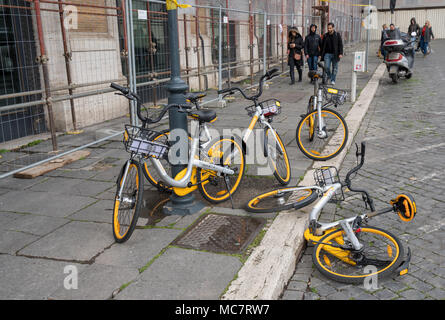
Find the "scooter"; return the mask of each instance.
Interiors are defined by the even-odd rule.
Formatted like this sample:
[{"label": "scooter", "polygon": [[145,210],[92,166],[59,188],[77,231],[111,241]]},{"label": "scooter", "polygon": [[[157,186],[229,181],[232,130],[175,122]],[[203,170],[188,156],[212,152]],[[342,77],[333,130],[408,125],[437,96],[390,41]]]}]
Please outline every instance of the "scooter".
[{"label": "scooter", "polygon": [[[402,34],[401,39],[394,39],[385,41],[383,45],[384,48],[388,53],[385,61],[389,74],[391,78],[394,83],[398,83],[399,79],[402,77],[409,79],[412,77],[415,57],[415,46],[416,41],[412,41],[407,34]],[[414,31],[411,35],[413,37],[417,36]]]}]

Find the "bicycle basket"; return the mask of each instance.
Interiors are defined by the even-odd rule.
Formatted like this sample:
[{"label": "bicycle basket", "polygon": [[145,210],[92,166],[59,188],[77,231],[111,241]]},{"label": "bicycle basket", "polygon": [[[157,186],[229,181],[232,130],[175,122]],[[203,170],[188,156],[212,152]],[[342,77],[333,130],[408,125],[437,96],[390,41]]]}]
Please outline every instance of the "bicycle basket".
[{"label": "bicycle basket", "polygon": [[[340,179],[339,177],[337,168],[332,166],[327,166],[316,169],[315,168],[314,177],[315,181],[318,186],[322,188],[326,186],[332,185],[336,183],[340,183]],[[337,202],[345,200],[342,188],[340,188],[336,193],[334,197],[330,200],[333,202]]]},{"label": "bicycle basket", "polygon": [[347,92],[344,90],[328,87],[324,87],[324,90],[323,90],[326,101],[332,102],[333,104],[338,105],[342,105],[345,103],[348,96]]},{"label": "bicycle basket", "polygon": [[[281,113],[281,104],[279,100],[275,99],[271,99],[258,103],[261,108],[265,117],[272,117],[277,115]],[[256,107],[257,106],[253,105],[246,108],[245,108],[249,116],[252,117],[256,112]]]},{"label": "bicycle basket", "polygon": [[162,143],[153,141],[152,140],[157,137],[160,133],[155,131],[135,126],[129,125],[125,126],[124,138],[123,142],[127,152],[136,154],[141,155],[147,157],[152,157],[160,159],[167,159],[169,148],[168,146]]}]

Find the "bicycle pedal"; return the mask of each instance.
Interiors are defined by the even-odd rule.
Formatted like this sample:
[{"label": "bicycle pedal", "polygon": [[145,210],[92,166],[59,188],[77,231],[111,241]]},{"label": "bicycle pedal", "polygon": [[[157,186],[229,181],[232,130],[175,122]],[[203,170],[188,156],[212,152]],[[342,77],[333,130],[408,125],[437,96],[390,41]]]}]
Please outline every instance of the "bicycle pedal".
[{"label": "bicycle pedal", "polygon": [[401,276],[402,276],[407,274],[409,270],[409,266],[411,258],[411,251],[409,247],[408,248],[407,256],[406,258],[401,264],[397,270],[396,270],[398,275]]}]

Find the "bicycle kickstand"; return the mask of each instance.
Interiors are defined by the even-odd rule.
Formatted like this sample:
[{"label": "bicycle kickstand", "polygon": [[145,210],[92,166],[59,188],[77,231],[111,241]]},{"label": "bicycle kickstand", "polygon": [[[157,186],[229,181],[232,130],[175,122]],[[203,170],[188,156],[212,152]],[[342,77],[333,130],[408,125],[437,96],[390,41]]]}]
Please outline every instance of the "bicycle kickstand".
[{"label": "bicycle kickstand", "polygon": [[232,196],[230,192],[230,181],[228,175],[224,175],[224,179],[227,191],[229,193],[230,201],[231,199],[232,209],[234,209],[234,204]]}]

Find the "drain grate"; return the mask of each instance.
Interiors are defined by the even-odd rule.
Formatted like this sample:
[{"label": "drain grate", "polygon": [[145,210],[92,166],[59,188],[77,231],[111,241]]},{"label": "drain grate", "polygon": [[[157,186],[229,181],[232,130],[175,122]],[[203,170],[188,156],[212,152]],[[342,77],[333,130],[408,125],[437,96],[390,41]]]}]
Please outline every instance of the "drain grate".
[{"label": "drain grate", "polygon": [[210,251],[217,253],[229,253],[233,254],[240,253],[250,244],[265,224],[266,219],[227,215],[213,214],[209,214],[203,216],[197,221],[183,234],[178,237],[172,244],[185,248]]}]

